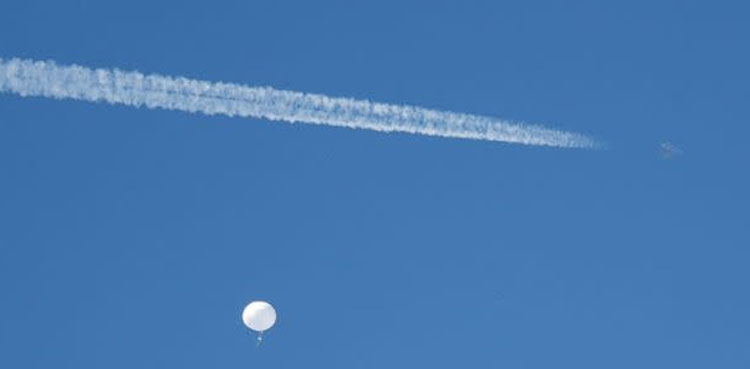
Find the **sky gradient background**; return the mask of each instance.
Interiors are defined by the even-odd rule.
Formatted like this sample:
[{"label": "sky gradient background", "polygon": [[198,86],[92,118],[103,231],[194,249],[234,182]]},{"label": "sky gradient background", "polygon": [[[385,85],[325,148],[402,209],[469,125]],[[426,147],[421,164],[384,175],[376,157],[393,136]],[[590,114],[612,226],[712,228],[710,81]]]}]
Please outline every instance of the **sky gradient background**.
[{"label": "sky gradient background", "polygon": [[[742,1],[426,1],[381,1],[368,5],[346,1],[235,1],[125,2],[32,0],[6,3],[0,13],[0,58],[19,57],[298,90],[516,119],[589,134],[608,142],[608,151],[564,150],[198,115],[0,94],[0,367],[15,368],[560,368],[746,368],[750,366],[750,292],[748,128],[750,6]],[[275,304],[280,319],[259,351],[239,319],[243,306],[255,298]],[[668,139],[685,152],[672,160],[662,160],[657,146]]]}]

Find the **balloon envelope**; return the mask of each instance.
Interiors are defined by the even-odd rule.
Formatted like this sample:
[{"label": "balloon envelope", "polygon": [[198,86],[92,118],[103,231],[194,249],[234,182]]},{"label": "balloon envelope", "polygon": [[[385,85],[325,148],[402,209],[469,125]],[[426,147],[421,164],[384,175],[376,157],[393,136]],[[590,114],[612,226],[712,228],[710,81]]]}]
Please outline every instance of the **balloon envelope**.
[{"label": "balloon envelope", "polygon": [[253,301],[245,307],[242,316],[242,320],[247,327],[255,331],[262,332],[269,329],[275,324],[276,318],[276,311],[270,304],[264,301]]}]

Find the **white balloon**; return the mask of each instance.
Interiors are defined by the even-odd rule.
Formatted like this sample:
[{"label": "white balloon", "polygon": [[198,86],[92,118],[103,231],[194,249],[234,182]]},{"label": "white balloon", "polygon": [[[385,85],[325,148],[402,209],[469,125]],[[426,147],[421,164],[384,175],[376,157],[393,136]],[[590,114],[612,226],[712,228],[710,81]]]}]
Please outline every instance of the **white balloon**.
[{"label": "white balloon", "polygon": [[275,324],[276,320],[276,311],[270,304],[264,301],[254,301],[246,306],[242,314],[242,320],[247,327],[255,331],[262,332],[267,330]]}]

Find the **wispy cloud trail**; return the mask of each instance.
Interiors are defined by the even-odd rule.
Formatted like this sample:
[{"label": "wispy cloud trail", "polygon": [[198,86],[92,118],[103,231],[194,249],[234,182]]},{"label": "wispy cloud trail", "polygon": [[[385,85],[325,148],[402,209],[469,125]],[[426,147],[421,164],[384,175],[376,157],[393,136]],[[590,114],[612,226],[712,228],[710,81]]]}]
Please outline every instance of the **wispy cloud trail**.
[{"label": "wispy cloud trail", "polygon": [[411,106],[389,104],[281,90],[265,87],[252,87],[229,83],[220,83],[123,71],[115,69],[93,69],[76,65],[64,66],[51,61],[37,61],[13,58],[9,60],[0,59],[0,91],[21,95],[111,103],[138,107],[157,108],[197,113],[260,118],[276,121],[295,122],[373,130],[383,132],[402,132],[454,138],[461,138],[569,148],[595,148],[599,143],[584,135],[489,117],[441,111]]}]

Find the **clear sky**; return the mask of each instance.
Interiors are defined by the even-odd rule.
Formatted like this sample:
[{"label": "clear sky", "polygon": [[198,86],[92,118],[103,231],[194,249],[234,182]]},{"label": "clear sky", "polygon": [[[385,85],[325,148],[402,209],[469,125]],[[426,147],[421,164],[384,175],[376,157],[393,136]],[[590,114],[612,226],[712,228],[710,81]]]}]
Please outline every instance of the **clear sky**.
[{"label": "clear sky", "polygon": [[[592,135],[609,143],[608,150],[565,150],[207,116],[70,101],[0,95],[0,368],[219,368],[750,368],[750,238],[748,149],[750,78],[750,5],[743,1],[247,1],[25,1],[4,2],[0,16],[0,58],[18,57],[241,83],[414,105],[528,121]],[[243,306],[252,299],[266,299],[276,306],[280,318],[259,350],[239,318]],[[666,161],[658,152],[661,142],[670,141],[684,153]]]}]

